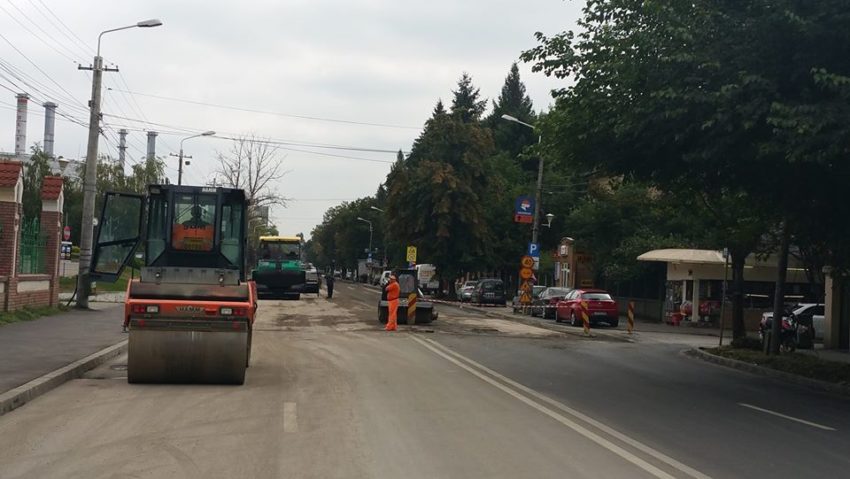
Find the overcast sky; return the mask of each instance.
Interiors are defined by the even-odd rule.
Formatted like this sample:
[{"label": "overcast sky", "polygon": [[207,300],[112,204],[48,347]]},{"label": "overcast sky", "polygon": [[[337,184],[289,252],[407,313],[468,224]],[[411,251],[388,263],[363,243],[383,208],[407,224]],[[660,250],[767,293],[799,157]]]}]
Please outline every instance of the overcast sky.
[{"label": "overcast sky", "polygon": [[[157,154],[168,158],[168,175],[176,181],[176,159],[166,156],[177,151],[181,137],[211,129],[223,135],[252,134],[293,143],[335,145],[375,150],[408,151],[439,97],[449,102],[458,77],[466,70],[487,99],[496,98],[509,68],[523,50],[535,46],[534,31],[552,34],[574,26],[584,2],[579,0],[284,0],[146,0],[142,1],[0,0],[0,86],[31,93],[26,143],[43,142],[43,119],[40,103],[49,99],[59,104],[59,112],[87,124],[86,106],[91,90],[90,74],[77,70],[75,62],[90,65],[99,32],[150,18],[162,19],[163,27],[112,32],[103,37],[101,52],[107,63],[118,65],[121,73],[105,73],[103,104],[109,140],[100,139],[100,152],[117,157],[117,129],[130,128],[128,162],[140,161],[145,151],[145,130],[159,131]],[[328,207],[374,193],[388,172],[395,154],[289,145],[279,151],[288,174],[280,181],[279,190],[292,201],[271,213],[282,234],[310,233]],[[227,151],[229,140],[198,137],[185,142],[184,152],[195,157],[184,173],[184,183],[204,184],[214,169],[216,151]],[[69,158],[85,158],[87,128],[60,116],[56,124],[55,154]],[[550,90],[562,86],[560,81],[530,72],[530,65],[520,64],[521,74],[537,111],[551,106]],[[0,87],[0,151],[14,151],[14,93]],[[396,126],[382,127],[240,111],[162,99],[150,95],[294,115]]]}]

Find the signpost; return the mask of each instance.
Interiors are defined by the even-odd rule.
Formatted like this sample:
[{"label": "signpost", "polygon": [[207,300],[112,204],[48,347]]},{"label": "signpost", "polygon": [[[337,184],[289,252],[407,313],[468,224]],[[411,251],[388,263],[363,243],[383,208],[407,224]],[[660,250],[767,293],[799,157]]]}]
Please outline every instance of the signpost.
[{"label": "signpost", "polygon": [[517,223],[531,224],[534,220],[535,200],[529,196],[522,196],[518,197],[515,203],[515,210],[514,221]]},{"label": "signpost", "polygon": [[71,236],[71,230],[70,226],[65,226],[63,229],[63,240],[65,241],[69,241]]},{"label": "signpost", "polygon": [[415,263],[417,259],[417,248],[414,246],[409,246],[407,247],[406,256],[406,260],[411,263]]},{"label": "signpost", "polygon": [[533,286],[532,279],[534,274],[532,269],[535,263],[535,259],[531,255],[522,256],[519,274],[522,281],[520,285],[520,303],[524,305],[529,305],[532,301],[532,296]]}]

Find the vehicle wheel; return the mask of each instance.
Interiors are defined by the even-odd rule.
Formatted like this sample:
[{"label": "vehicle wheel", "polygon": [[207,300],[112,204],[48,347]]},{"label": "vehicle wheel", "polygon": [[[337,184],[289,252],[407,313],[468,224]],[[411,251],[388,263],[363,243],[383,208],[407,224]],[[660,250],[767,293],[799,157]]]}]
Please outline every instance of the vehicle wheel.
[{"label": "vehicle wheel", "polygon": [[571,311],[570,318],[570,323],[571,325],[576,327],[580,326],[580,325],[575,314],[575,311]]},{"label": "vehicle wheel", "polygon": [[294,296],[295,301],[296,300],[300,300],[300,295],[301,297],[300,293],[296,293]]}]

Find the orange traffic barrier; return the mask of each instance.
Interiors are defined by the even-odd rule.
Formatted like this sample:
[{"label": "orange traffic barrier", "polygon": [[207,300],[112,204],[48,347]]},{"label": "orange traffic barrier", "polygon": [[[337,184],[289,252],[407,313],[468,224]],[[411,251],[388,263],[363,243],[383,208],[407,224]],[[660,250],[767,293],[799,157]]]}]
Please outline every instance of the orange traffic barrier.
[{"label": "orange traffic barrier", "polygon": [[413,292],[408,295],[407,321],[407,325],[415,324],[416,320],[416,309],[417,293]]},{"label": "orange traffic barrier", "polygon": [[634,327],[634,315],[635,303],[632,301],[628,303],[628,327],[627,325],[628,334],[632,334]]}]

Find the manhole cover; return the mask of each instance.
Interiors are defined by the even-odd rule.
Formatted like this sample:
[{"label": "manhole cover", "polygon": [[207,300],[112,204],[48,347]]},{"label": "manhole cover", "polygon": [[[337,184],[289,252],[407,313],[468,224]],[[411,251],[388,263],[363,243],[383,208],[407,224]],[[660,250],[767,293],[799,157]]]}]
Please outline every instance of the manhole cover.
[{"label": "manhole cover", "polygon": [[110,366],[110,369],[117,371],[126,371],[127,369],[127,365],[125,364],[118,364]]}]

